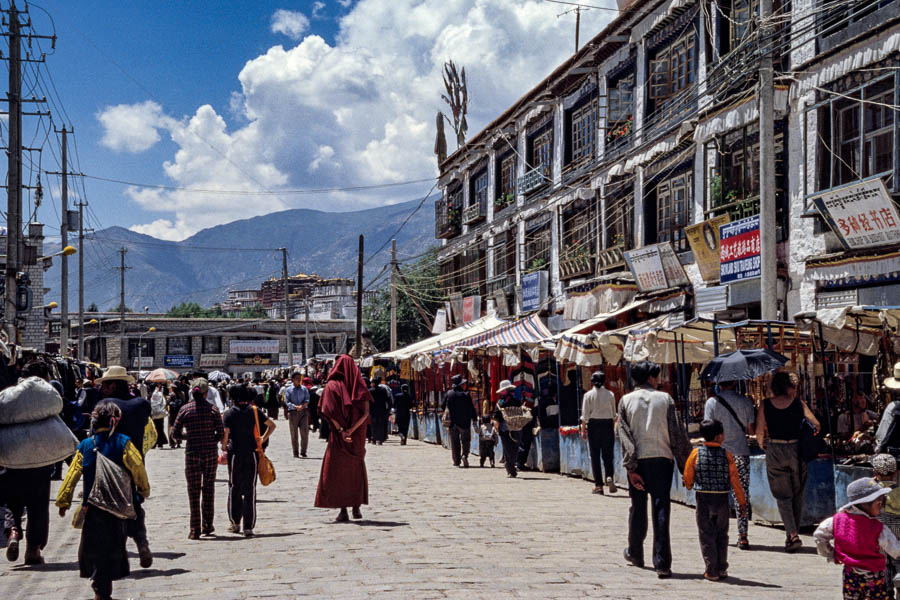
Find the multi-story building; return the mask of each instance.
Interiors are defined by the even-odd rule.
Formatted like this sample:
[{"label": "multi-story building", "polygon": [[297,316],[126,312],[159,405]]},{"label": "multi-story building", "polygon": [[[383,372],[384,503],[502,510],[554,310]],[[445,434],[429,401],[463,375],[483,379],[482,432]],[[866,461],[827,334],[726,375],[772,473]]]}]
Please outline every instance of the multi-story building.
[{"label": "multi-story building", "polygon": [[[27,227],[27,233],[23,241],[23,278],[19,284],[30,290],[29,307],[26,311],[19,311],[17,325],[23,346],[43,352],[54,349],[47,346],[50,336],[49,315],[50,310],[45,307],[44,298],[48,290],[44,288],[44,272],[51,267],[50,257],[43,257],[43,245],[44,241],[43,224],[30,222]],[[6,249],[6,234],[5,229],[0,237],[0,247]],[[0,259],[0,264],[5,268],[7,256],[3,255]],[[3,314],[4,319],[9,315]]]},{"label": "multi-story building", "polygon": [[[771,52],[775,69],[775,112],[771,123],[775,148],[775,211],[778,270],[777,299],[780,318],[837,303],[900,304],[900,232],[891,198],[900,198],[900,122],[895,115],[900,99],[900,0],[775,0],[774,15],[761,22],[758,0],[620,0],[619,17],[440,165],[441,198],[436,202],[436,237],[443,241],[439,256],[443,284],[452,294],[477,295],[519,313],[535,309],[533,298],[523,307],[521,289],[545,278],[549,289],[537,308],[569,316],[570,301],[578,295],[593,295],[600,310],[617,289],[636,285],[625,253],[658,244],[671,248],[688,277],[663,278],[663,285],[640,285],[665,296],[668,309],[715,313],[723,317],[759,317],[760,281],[720,276],[719,225],[759,215],[760,128],[757,87],[761,51]],[[817,194],[880,177],[890,194],[868,196],[864,211],[874,211],[866,225],[880,229],[857,249],[846,249],[828,222],[812,204]],[[863,223],[845,221],[834,211],[827,218],[851,233]],[[710,254],[691,244],[692,232],[710,244]],[[663,248],[656,259],[663,263],[672,254]]]},{"label": "multi-story building", "polygon": [[252,308],[260,304],[260,289],[247,289],[245,290],[229,290],[227,299],[222,305],[223,310],[227,312],[239,312],[242,310]]}]

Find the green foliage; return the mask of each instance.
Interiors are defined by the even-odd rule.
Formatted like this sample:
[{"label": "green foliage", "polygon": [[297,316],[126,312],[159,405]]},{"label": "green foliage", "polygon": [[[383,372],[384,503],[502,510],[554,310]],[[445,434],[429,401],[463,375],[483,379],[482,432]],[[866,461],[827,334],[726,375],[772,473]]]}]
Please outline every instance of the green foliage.
[{"label": "green foliage", "polygon": [[[112,312],[120,312],[122,311],[122,307],[121,303],[117,305],[112,309]],[[125,314],[126,313],[134,313],[133,309],[130,308],[126,306],[124,309]]]},{"label": "green foliage", "polygon": [[[402,347],[432,335],[410,297],[412,294],[431,318],[442,305],[446,295],[437,282],[440,274],[437,258],[437,248],[432,248],[417,262],[401,268],[409,284],[409,288],[402,280],[398,282],[398,346]],[[390,286],[378,291],[364,309],[363,321],[369,336],[376,348],[386,352],[390,346]]]},{"label": "green foliage", "polygon": [[216,305],[210,308],[204,308],[195,302],[182,302],[181,304],[174,306],[166,313],[166,317],[175,318],[264,318],[267,316],[264,308],[260,305],[256,305],[250,308],[246,308],[238,312],[232,311],[225,312],[220,305]]},{"label": "green foliage", "polygon": [[99,308],[97,304],[93,302],[86,308],[87,312],[99,312]]}]

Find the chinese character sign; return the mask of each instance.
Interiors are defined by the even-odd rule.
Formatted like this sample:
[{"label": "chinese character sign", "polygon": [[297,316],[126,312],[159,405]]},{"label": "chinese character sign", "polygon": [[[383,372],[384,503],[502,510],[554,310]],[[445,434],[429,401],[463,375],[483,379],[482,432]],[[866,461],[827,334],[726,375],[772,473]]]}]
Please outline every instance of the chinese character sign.
[{"label": "chinese character sign", "polygon": [[760,219],[758,215],[719,226],[720,248],[720,283],[728,283],[761,277]]},{"label": "chinese character sign", "polygon": [[846,249],[866,248],[892,244],[900,242],[900,219],[897,209],[880,178],[876,178],[836,188],[811,198],[819,212],[838,236]]},{"label": "chinese character sign", "polygon": [[669,288],[666,278],[662,260],[657,245],[653,245],[625,252],[626,261],[635,278],[638,287],[641,292],[646,292],[665,289]]}]

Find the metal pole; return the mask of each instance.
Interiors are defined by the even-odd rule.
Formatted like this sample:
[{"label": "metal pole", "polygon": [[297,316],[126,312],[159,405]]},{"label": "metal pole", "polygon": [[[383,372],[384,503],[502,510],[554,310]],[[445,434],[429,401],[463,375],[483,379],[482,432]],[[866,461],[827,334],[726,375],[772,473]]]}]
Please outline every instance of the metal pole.
[{"label": "metal pole", "polygon": [[124,247],[120,249],[121,258],[120,275],[120,352],[120,362],[127,367],[127,345],[125,339],[125,273],[126,269],[125,264],[125,256],[128,250]]},{"label": "metal pole", "polygon": [[718,320],[714,315],[713,322],[713,337],[714,353],[714,357],[717,357],[719,354],[719,345],[718,324]]},{"label": "metal pole", "polygon": [[[304,360],[309,360],[313,352],[313,345],[310,336],[310,297],[305,297],[305,329],[304,352]],[[307,293],[311,293],[310,289],[307,289]]]},{"label": "metal pole", "polygon": [[396,240],[392,240],[391,247],[391,283],[390,298],[391,302],[390,315],[390,350],[393,351],[397,349],[398,343],[397,318],[398,301],[397,286],[397,267]]},{"label": "metal pole", "polygon": [[8,196],[7,215],[7,236],[5,286],[5,313],[9,338],[14,343],[18,344],[17,311],[17,274],[19,270],[19,249],[21,233],[21,163],[21,128],[22,124],[21,103],[21,58],[19,14],[12,0],[9,11],[9,88],[8,97],[9,113],[8,130],[9,128],[7,187]]},{"label": "metal pole", "polygon": [[284,246],[281,250],[283,261],[283,288],[284,298],[285,320],[285,331],[287,343],[287,351],[289,367],[293,367],[294,362],[293,359],[291,321],[289,302],[288,276],[287,255],[287,250]]},{"label": "metal pole", "polygon": [[765,45],[760,56],[759,79],[760,185],[760,205],[761,319],[770,321],[778,319],[777,287],[776,227],[774,132],[774,89],[771,33],[774,29],[769,22],[772,15],[772,0],[760,0],[760,35]]},{"label": "metal pole", "polygon": [[[61,282],[60,309],[61,315],[60,338],[60,353],[64,356],[68,356],[69,334],[68,288],[68,258],[64,252],[61,256]],[[61,177],[61,223],[60,227],[61,241],[61,248],[64,250],[68,244],[68,215],[67,154],[67,131],[64,126],[62,130],[61,151],[62,172]]]},{"label": "metal pole", "polygon": [[362,357],[362,312],[364,284],[363,279],[364,235],[359,235],[358,258],[357,289],[356,324],[356,358]]},{"label": "metal pole", "polygon": [[78,260],[78,278],[79,282],[78,301],[78,324],[79,328],[78,343],[78,359],[83,361],[85,356],[84,351],[84,268],[83,257],[84,253],[83,248],[84,235],[83,222],[83,212],[84,202],[78,202],[79,214]]}]

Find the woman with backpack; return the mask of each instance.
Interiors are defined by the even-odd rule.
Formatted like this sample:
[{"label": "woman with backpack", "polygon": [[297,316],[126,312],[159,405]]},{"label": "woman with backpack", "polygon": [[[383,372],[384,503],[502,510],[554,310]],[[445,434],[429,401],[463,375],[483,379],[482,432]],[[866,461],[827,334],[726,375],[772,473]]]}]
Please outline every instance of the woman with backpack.
[{"label": "woman with backpack", "polygon": [[56,502],[61,517],[65,515],[71,504],[74,491],[79,479],[84,475],[82,502],[73,524],[83,520],[81,539],[78,554],[80,577],[91,579],[96,600],[106,600],[111,598],[113,581],[126,577],[130,571],[126,546],[125,520],[105,508],[90,502],[94,485],[103,486],[105,480],[96,478],[100,455],[129,474],[137,493],[146,498],[150,493],[149,483],[140,452],[124,434],[114,432],[122,413],[118,406],[109,401],[102,401],[95,408],[92,414],[91,436],[82,441],[59,490]]}]

